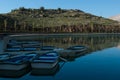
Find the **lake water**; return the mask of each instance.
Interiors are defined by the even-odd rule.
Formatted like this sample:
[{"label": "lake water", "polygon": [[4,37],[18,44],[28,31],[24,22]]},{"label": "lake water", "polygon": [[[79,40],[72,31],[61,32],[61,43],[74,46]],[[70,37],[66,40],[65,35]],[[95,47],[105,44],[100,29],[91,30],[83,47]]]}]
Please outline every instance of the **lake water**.
[{"label": "lake water", "polygon": [[[34,40],[43,42],[44,45],[50,45],[60,47],[65,49],[66,48],[70,46],[77,45],[83,45],[89,47],[88,51],[81,55],[81,53],[77,53],[77,55],[71,55],[66,57],[66,59],[69,61],[65,62],[60,62],[56,68],[50,71],[54,71],[50,74],[46,75],[39,75],[41,74],[36,75],[32,75],[31,72],[29,72],[22,76],[18,78],[8,78],[0,77],[0,80],[120,80],[120,36],[118,35],[106,35],[82,36],[78,35],[66,36],[62,36],[58,35],[54,36],[55,35],[49,36],[45,35],[43,36],[36,36],[28,37],[30,36],[20,37],[14,37],[15,39],[22,40]],[[0,44],[1,49],[0,52],[2,53],[3,50],[2,49],[3,42],[1,39]],[[44,71],[47,73],[50,73],[46,71]]]}]

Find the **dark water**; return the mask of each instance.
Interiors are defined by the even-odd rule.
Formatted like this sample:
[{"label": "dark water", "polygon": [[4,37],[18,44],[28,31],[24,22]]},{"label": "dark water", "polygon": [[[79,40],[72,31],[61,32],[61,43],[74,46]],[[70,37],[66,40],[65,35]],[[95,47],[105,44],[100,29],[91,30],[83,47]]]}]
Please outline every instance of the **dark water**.
[{"label": "dark water", "polygon": [[[36,75],[32,75],[31,72],[29,72],[18,78],[5,78],[1,77],[0,80],[120,80],[120,36],[118,35],[112,35],[103,36],[105,35],[87,36],[81,36],[76,35],[72,36],[43,36],[25,37],[15,37],[16,39],[21,40],[35,40],[40,41],[44,43],[44,45],[51,45],[64,48],[64,49],[70,46],[75,45],[84,45],[89,47],[89,50],[83,54],[79,53],[76,55],[71,55],[66,57],[66,59],[69,61],[65,62],[60,62],[54,69],[50,71],[46,70],[38,71],[38,74]],[[47,73],[47,75],[41,75],[41,71],[43,73]],[[3,43],[1,40],[1,44],[0,47]]]}]

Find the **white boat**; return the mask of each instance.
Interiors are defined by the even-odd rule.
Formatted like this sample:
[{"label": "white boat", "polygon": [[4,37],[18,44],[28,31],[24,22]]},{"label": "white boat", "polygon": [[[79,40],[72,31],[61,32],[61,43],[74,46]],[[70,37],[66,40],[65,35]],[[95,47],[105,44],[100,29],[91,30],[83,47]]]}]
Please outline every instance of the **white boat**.
[{"label": "white boat", "polygon": [[34,59],[33,60],[31,63],[32,68],[35,69],[42,69],[40,68],[44,69],[48,69],[49,67],[49,69],[54,67],[58,62],[58,60],[59,56],[58,56],[57,52],[53,51],[52,52],[48,52],[44,54],[39,56]]},{"label": "white boat", "polygon": [[19,55],[21,56],[17,56],[6,60],[1,61],[0,64],[0,70],[21,70],[29,66],[30,66],[30,65],[29,61],[35,57],[35,55]]}]

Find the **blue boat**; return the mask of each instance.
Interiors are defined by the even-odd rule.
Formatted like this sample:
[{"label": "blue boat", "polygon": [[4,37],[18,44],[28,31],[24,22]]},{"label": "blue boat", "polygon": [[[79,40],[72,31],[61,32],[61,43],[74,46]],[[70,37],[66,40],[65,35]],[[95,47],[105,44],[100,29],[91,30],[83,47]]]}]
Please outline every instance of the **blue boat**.
[{"label": "blue boat", "polygon": [[27,44],[22,44],[22,47],[28,47],[41,48],[42,46],[42,44],[34,44],[31,43]]},{"label": "blue boat", "polygon": [[59,56],[57,52],[53,51],[49,52],[48,52],[42,55],[40,55],[34,59],[33,60],[31,63],[32,68],[35,69],[42,69],[40,68],[47,69],[45,68],[49,69],[47,68],[53,68],[58,62]]},{"label": "blue boat", "polygon": [[78,45],[76,46],[72,46],[68,48],[67,49],[67,50],[76,51],[83,51],[87,50],[87,47],[86,46],[82,46]]},{"label": "blue boat", "polygon": [[14,47],[12,48],[6,48],[5,51],[10,52],[21,51],[23,49],[18,47]]},{"label": "blue boat", "polygon": [[29,47],[25,47],[21,50],[24,51],[37,51],[38,49],[39,48]]},{"label": "blue boat", "polygon": [[14,52],[27,51],[36,51],[40,50],[40,48],[32,47],[12,47],[10,48],[6,48],[5,51],[8,52]]},{"label": "blue boat", "polygon": [[30,44],[34,45],[39,44],[43,44],[41,42],[37,41],[18,41],[13,39],[8,41],[10,42],[7,44],[28,44],[29,45]]},{"label": "blue boat", "polygon": [[42,46],[41,49],[41,51],[52,51],[57,47],[53,46]]},{"label": "blue boat", "polygon": [[29,66],[30,66],[29,60],[30,62],[37,54],[32,55],[34,54],[28,54],[26,55],[21,55],[11,58],[4,60],[0,62],[0,70],[21,70]]}]

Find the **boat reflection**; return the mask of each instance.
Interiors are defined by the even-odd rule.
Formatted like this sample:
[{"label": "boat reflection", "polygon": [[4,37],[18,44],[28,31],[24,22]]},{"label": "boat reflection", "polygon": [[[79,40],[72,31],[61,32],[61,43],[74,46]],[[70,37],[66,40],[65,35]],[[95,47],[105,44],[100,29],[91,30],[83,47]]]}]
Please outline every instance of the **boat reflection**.
[{"label": "boat reflection", "polygon": [[64,52],[60,52],[59,55],[60,53],[60,58],[63,58],[66,59],[61,61],[68,61],[66,62],[70,61],[70,62],[75,60],[77,58],[84,56],[88,54],[90,54],[89,51],[89,49],[85,50],[81,52],[70,51]]},{"label": "boat reflection", "polygon": [[69,36],[46,36],[48,35],[39,36],[35,35],[37,36],[26,36],[28,37],[24,36],[26,37],[22,36],[20,37],[19,35],[18,37],[16,36],[12,38],[19,40],[20,41],[27,40],[25,41],[33,40],[41,42],[45,45],[47,46],[48,45],[60,47],[65,49],[71,46],[76,45],[82,45],[87,46],[89,47],[91,52],[93,52],[101,50],[107,48],[113,47],[118,45],[119,42],[120,44],[120,36],[118,35],[87,35],[89,36],[85,35],[81,36],[80,35],[76,35],[72,36],[73,35]]},{"label": "boat reflection", "polygon": [[0,70],[0,77],[9,78],[18,78],[23,76],[29,72],[30,72],[31,68],[29,67],[19,70],[15,71],[17,70]]},{"label": "boat reflection", "polygon": [[52,68],[48,68],[38,69],[32,69],[31,74],[31,75],[38,76],[54,76],[60,69],[60,65],[58,64]]}]

